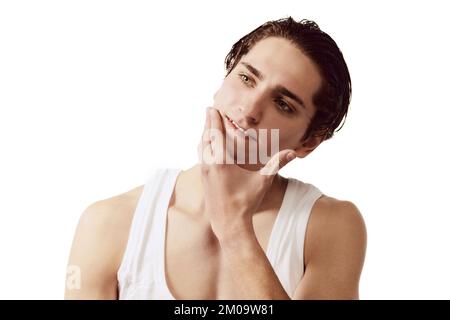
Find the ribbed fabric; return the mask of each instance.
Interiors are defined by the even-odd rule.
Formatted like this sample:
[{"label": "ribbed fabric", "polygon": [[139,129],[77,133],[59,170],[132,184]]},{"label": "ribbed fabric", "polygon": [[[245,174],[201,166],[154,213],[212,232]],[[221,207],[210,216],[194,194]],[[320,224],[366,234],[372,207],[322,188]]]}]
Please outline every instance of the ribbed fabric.
[{"label": "ribbed fabric", "polygon": [[[127,245],[118,273],[119,293],[119,299],[174,299],[166,284],[164,255],[165,245],[165,235],[168,207],[180,169],[160,169],[153,172],[145,185],[134,214]],[[288,177],[288,183],[282,203],[271,232],[267,249],[267,257],[284,288],[291,297],[302,277],[304,270],[303,253],[306,230],[312,206],[323,193],[313,185]]]}]

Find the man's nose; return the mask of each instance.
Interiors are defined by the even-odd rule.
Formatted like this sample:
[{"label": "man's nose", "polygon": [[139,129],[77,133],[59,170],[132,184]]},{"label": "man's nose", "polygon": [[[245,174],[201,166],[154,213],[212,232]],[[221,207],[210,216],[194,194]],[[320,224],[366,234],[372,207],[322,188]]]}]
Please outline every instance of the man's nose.
[{"label": "man's nose", "polygon": [[245,121],[249,126],[253,126],[257,124],[261,121],[263,110],[263,105],[262,100],[256,97],[250,98],[252,97],[247,97],[247,98],[244,102],[240,104],[239,109],[240,112]]}]

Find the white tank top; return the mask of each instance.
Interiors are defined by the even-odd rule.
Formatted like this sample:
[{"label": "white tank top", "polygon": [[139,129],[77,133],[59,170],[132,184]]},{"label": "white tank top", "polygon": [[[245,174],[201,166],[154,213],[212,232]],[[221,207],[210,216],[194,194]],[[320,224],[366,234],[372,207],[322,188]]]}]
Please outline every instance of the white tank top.
[{"label": "white tank top", "polygon": [[[168,288],[165,275],[165,234],[168,208],[177,177],[182,169],[159,169],[153,172],[145,185],[134,214],[127,244],[122,261],[117,274],[118,279],[119,299],[175,299]],[[312,206],[322,194],[320,190],[314,186],[289,177],[288,183],[280,209],[274,223],[269,239],[266,255],[286,292],[291,298],[304,273],[303,251],[306,229]]]}]

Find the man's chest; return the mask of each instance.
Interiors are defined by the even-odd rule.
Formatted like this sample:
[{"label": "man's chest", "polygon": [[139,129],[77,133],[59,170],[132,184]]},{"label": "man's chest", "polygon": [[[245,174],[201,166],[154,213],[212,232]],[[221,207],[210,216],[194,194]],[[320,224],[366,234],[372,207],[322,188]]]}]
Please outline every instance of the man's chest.
[{"label": "man's chest", "polygon": [[[234,284],[222,255],[220,245],[206,219],[196,218],[202,215],[190,215],[170,205],[167,214],[165,249],[165,271],[167,284],[174,297],[180,299],[233,299]],[[267,252],[271,233],[278,212],[276,208],[262,211],[253,215],[253,225],[257,239],[263,250]]]}]

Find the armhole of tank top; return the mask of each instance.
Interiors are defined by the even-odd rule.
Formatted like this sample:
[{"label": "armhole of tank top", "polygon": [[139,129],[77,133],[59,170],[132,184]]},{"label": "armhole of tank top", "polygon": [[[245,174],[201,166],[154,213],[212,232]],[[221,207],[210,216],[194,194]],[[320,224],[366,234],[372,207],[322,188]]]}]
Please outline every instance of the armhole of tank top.
[{"label": "armhole of tank top", "polygon": [[117,277],[119,290],[122,282],[127,280],[127,276],[130,272],[130,269],[133,263],[132,250],[137,248],[136,247],[138,239],[136,239],[137,234],[136,234],[139,223],[142,219],[142,207],[144,204],[145,199],[147,199],[152,186],[154,181],[158,178],[161,173],[162,169],[155,169],[148,175],[144,186],[136,206],[131,223],[126,246],[122,258],[120,265],[117,271]]},{"label": "armhole of tank top", "polygon": [[305,183],[309,190],[307,192],[305,196],[305,203],[303,208],[304,214],[298,221],[297,229],[299,232],[299,237],[300,237],[299,241],[301,244],[301,257],[299,257],[302,261],[302,279],[306,269],[305,262],[305,249],[306,235],[313,206],[316,202],[323,194],[318,188],[311,184]]}]

